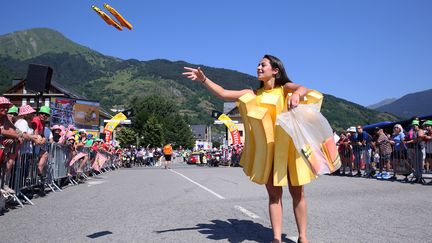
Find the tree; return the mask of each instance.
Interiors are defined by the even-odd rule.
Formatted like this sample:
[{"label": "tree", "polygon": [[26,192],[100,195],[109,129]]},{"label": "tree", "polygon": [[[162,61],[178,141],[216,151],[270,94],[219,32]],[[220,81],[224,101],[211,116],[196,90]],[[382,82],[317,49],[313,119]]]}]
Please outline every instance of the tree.
[{"label": "tree", "polygon": [[162,126],[157,120],[154,115],[151,115],[143,127],[142,134],[143,138],[142,141],[144,145],[149,145],[153,147],[159,147],[165,143],[164,139],[164,135]]},{"label": "tree", "polygon": [[173,114],[166,116],[163,120],[162,124],[164,131],[164,136],[166,143],[172,143],[175,148],[180,146],[184,147],[189,148],[193,147],[194,141],[194,137],[192,132],[189,126],[180,114],[176,113],[177,114]]},{"label": "tree", "polygon": [[221,143],[219,141],[215,140],[214,141],[213,139],[212,144],[214,148],[218,148],[219,149],[221,145]]},{"label": "tree", "polygon": [[116,138],[120,143],[121,146],[124,147],[128,145],[132,145],[135,144],[136,140],[137,134],[134,130],[131,129],[123,126],[117,134]]},{"label": "tree", "polygon": [[132,106],[133,104],[134,109],[137,113],[141,113],[148,114],[148,115],[153,114],[157,120],[161,120],[166,116],[170,114],[176,114],[178,109],[177,110],[177,105],[170,99],[165,98],[161,96],[155,95],[151,95],[145,97],[141,99],[137,99],[132,101]]}]

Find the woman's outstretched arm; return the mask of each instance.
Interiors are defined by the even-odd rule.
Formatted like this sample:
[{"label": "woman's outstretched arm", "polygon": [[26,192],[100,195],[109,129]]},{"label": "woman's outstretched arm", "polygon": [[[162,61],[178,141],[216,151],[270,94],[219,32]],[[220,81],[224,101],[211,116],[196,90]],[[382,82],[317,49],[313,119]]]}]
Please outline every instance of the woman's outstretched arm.
[{"label": "woman's outstretched arm", "polygon": [[198,66],[198,69],[196,69],[188,67],[184,67],[184,68],[189,71],[182,73],[182,74],[188,78],[195,81],[195,80],[199,81],[212,93],[219,98],[223,100],[230,101],[234,101],[236,100],[245,94],[248,93],[254,94],[253,90],[249,89],[239,90],[228,90],[215,83],[205,76],[204,72]]}]

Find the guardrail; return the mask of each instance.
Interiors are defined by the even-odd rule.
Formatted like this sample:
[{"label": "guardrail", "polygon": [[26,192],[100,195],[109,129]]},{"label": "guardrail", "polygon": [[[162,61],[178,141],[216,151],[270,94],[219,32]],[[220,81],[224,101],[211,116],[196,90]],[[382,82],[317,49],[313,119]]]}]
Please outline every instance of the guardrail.
[{"label": "guardrail", "polygon": [[45,191],[45,187],[49,187],[52,192],[60,192],[62,183],[78,184],[80,180],[116,169],[120,167],[118,155],[113,155],[105,151],[95,151],[88,147],[81,148],[78,152],[71,151],[70,146],[53,143],[49,145],[48,156],[44,172],[38,175],[38,159],[33,150],[34,144],[27,141],[21,145],[16,157],[14,163],[10,176],[6,176],[7,172],[7,158],[14,157],[10,155],[16,151],[6,151],[1,170],[0,183],[1,190],[7,186],[12,189],[15,193],[10,193],[10,197],[22,207],[24,207],[24,203],[34,204],[31,200],[33,193],[37,189]]}]

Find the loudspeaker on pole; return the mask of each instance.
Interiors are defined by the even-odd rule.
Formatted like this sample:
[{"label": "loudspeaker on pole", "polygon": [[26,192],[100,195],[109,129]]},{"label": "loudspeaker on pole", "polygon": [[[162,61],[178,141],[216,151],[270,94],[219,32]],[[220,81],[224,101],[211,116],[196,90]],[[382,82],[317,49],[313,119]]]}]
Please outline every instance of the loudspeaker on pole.
[{"label": "loudspeaker on pole", "polygon": [[48,93],[50,88],[53,71],[52,67],[42,65],[34,64],[29,64],[28,69],[25,86],[27,90],[32,91],[36,93]]}]

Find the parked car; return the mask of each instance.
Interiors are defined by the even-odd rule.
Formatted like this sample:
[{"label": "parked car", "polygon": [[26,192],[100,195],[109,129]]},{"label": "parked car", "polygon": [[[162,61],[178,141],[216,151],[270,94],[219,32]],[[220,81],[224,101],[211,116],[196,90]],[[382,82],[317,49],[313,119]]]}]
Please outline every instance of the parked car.
[{"label": "parked car", "polygon": [[200,155],[201,154],[197,153],[193,152],[195,153],[191,153],[188,158],[187,163],[188,164],[199,164],[200,162]]}]

